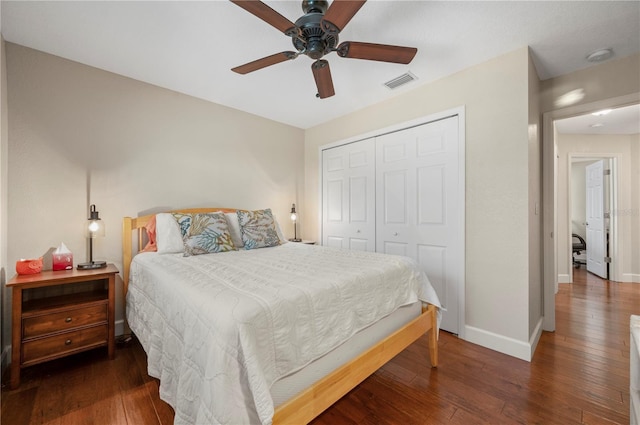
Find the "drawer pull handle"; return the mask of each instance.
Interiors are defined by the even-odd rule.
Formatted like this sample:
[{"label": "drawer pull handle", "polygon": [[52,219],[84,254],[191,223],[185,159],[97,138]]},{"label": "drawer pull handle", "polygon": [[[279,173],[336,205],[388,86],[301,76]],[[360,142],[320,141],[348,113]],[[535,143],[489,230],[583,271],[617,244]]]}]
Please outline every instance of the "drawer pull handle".
[{"label": "drawer pull handle", "polygon": [[65,342],[65,345],[69,345],[73,342],[72,341],[71,339],[67,339]]},{"label": "drawer pull handle", "polygon": [[65,320],[66,323],[69,323],[73,320],[72,319],[71,317],[67,317]]}]

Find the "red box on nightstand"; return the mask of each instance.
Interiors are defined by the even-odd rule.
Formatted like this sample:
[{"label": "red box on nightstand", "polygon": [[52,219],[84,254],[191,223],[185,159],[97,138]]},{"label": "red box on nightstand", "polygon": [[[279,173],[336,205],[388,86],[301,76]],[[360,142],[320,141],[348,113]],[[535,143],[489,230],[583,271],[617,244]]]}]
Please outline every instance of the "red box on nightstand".
[{"label": "red box on nightstand", "polygon": [[58,254],[54,253],[52,255],[52,261],[53,265],[52,267],[54,271],[63,270],[69,270],[73,269],[73,254],[69,252],[70,253],[62,253]]}]

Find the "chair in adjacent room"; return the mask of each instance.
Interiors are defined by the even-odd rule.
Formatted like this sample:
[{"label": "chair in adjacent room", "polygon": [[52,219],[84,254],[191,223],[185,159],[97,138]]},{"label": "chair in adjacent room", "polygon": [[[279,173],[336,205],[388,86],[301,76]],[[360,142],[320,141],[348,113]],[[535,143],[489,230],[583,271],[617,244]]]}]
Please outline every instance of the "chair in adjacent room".
[{"label": "chair in adjacent room", "polygon": [[586,241],[580,235],[573,233],[572,236],[572,248],[573,264],[575,268],[580,268],[582,264],[587,264],[582,260],[575,258],[579,255],[581,255],[582,251],[586,251],[587,246],[586,245]]}]

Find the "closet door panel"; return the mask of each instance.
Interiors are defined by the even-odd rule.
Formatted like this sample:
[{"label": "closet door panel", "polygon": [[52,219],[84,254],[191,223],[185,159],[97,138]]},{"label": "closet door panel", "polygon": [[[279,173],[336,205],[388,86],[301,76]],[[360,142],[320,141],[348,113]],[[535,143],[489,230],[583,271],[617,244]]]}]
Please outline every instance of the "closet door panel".
[{"label": "closet door panel", "polygon": [[419,244],[417,251],[417,261],[420,267],[426,272],[431,284],[438,295],[442,305],[449,305],[448,295],[450,291],[447,291],[447,247],[442,246]]},{"label": "closet door panel", "polygon": [[442,329],[458,333],[459,292],[463,287],[464,271],[463,204],[464,181],[460,177],[458,117],[454,116],[369,139],[324,150],[322,156],[323,211],[322,244],[357,250],[375,251],[413,258],[428,277],[439,297],[443,307]]},{"label": "closet door panel", "polygon": [[416,173],[414,162],[416,149],[414,132],[410,129],[381,136],[376,138],[376,179],[378,192],[376,214],[377,251],[390,254],[403,255],[416,259],[415,245],[416,241],[411,235],[415,230],[416,190]]},{"label": "closet door panel", "polygon": [[325,202],[327,203],[327,220],[333,223],[341,223],[343,220],[342,215],[343,207],[343,181],[339,179],[337,180],[331,180],[327,182],[327,194]]},{"label": "closet door panel", "polygon": [[323,151],[323,217],[322,240],[323,245],[358,250],[375,251],[375,147],[373,138],[361,141],[329,149]]},{"label": "closet door panel", "polygon": [[441,164],[433,166],[422,167],[417,170],[417,191],[421,194],[418,198],[418,202],[417,221],[419,225],[443,224],[445,219],[445,167]]},{"label": "closet door panel", "polygon": [[382,250],[383,253],[392,255],[409,256],[408,251],[409,245],[405,243],[396,242],[390,241],[386,241]]},{"label": "closet door panel", "polygon": [[377,251],[393,254],[406,255],[416,260],[431,282],[443,306],[442,328],[458,334],[458,286],[460,277],[457,272],[460,259],[454,254],[459,248],[459,231],[456,219],[458,215],[457,196],[459,192],[458,171],[458,131],[457,116],[384,135],[376,138],[376,179],[379,193],[376,210]]},{"label": "closet door panel", "polygon": [[367,193],[368,195],[367,187],[370,183],[365,176],[350,177],[349,197],[350,197],[349,201],[350,207],[348,208],[350,216],[350,223],[366,223],[372,212],[367,211],[368,200]]},{"label": "closet door panel", "polygon": [[383,213],[382,222],[386,225],[400,225],[404,226],[408,225],[407,218],[407,193],[408,189],[407,174],[406,170],[390,170],[382,173],[382,191]]}]

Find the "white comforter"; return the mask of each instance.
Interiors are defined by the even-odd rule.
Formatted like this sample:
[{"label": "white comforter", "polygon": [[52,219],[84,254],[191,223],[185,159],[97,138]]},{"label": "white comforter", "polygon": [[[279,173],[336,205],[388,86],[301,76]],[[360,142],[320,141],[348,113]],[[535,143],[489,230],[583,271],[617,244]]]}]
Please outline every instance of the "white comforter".
[{"label": "white comforter", "polygon": [[271,424],[274,408],[269,389],[276,380],[297,370],[341,344],[355,333],[391,313],[401,306],[420,300],[439,305],[436,294],[427,279],[409,258],[292,243],[286,243],[278,247],[186,257],[178,254],[141,253],[133,259],[127,299],[127,319],[148,355],[148,374],[160,379],[160,397],[175,408],[175,424]]}]

